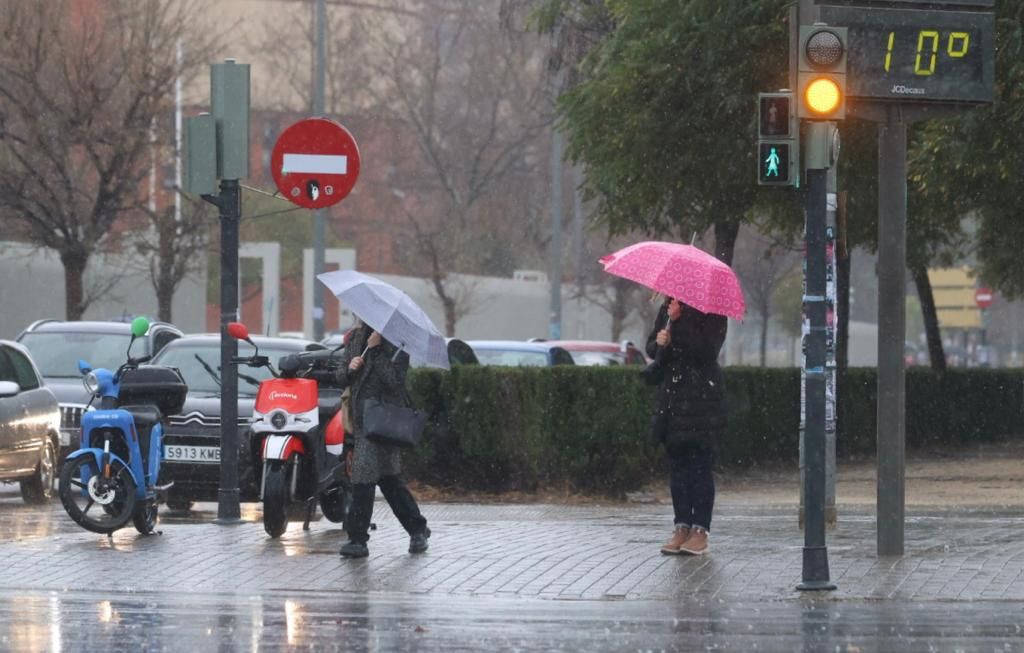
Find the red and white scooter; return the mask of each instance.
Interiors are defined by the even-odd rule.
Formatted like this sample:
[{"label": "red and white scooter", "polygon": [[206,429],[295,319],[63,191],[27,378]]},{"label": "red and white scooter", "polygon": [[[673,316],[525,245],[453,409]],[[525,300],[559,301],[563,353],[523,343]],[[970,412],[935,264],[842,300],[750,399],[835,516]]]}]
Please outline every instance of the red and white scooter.
[{"label": "red and white scooter", "polygon": [[[344,523],[351,500],[351,487],[346,460],[345,436],[340,401],[340,391],[309,377],[329,378],[333,375],[315,372],[333,372],[341,362],[335,350],[309,351],[282,357],[276,371],[265,356],[259,356],[258,347],[252,357],[237,357],[233,362],[254,367],[267,367],[274,376],[259,385],[249,436],[256,474],[263,506],[263,521],[266,532],[273,538],[285,533],[289,519],[302,520],[307,531],[318,502],[326,519],[336,523]],[[246,341],[255,347],[244,324],[230,323],[227,331],[234,339]]]}]

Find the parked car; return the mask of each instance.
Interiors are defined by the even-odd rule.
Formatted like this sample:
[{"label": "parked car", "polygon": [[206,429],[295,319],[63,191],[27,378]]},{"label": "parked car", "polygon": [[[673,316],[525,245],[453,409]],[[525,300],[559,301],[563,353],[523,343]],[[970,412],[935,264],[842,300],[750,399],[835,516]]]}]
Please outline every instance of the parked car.
[{"label": "parked car", "polygon": [[[124,362],[131,335],[130,322],[76,321],[40,320],[32,324],[19,335],[17,341],[29,350],[48,387],[60,403],[61,418],[59,452],[59,459],[79,447],[82,415],[88,408],[91,396],[83,386],[77,362],[82,359],[88,360],[93,367],[115,370]],[[155,356],[169,343],[181,337],[183,333],[171,324],[153,321],[145,337],[136,340],[131,353],[136,357]]]},{"label": "parked car", "polygon": [[[459,365],[473,365],[480,363],[472,347],[464,341],[456,338],[447,338],[446,341],[450,366]],[[426,365],[418,361],[410,360],[410,367],[420,367]]]},{"label": "parked car", "polygon": [[[168,494],[168,507],[174,510],[188,510],[194,501],[217,501],[220,478],[221,405],[220,400],[220,336],[216,334],[188,335],[168,345],[151,364],[178,368],[189,389],[181,413],[169,417],[164,439],[164,456],[161,483],[174,482]],[[259,383],[272,375],[268,369],[240,367],[238,373],[239,487],[241,501],[258,501],[259,488],[255,484],[247,435]],[[294,338],[252,337],[262,355],[267,355],[275,367],[281,357],[323,346],[311,341]],[[239,356],[251,356],[254,350],[247,343],[239,342]]]},{"label": "parked car", "polygon": [[488,340],[474,340],[467,343],[473,350],[480,364],[485,365],[520,366],[532,366],[573,365],[574,361],[570,353],[563,347],[546,342],[531,342]]},{"label": "parked car", "polygon": [[619,343],[600,341],[572,340],[562,340],[558,341],[547,341],[547,345],[557,345],[568,351],[577,365],[597,365],[601,366],[622,365],[643,365],[647,363],[647,359],[641,351],[630,341],[623,341]]},{"label": "parked car", "polygon": [[[465,342],[456,338],[447,338],[446,340],[449,357],[449,361],[451,365],[464,364],[479,364],[477,358],[472,348]],[[331,349],[337,348],[343,344],[345,336],[348,332],[335,332],[326,336],[320,341],[322,345]],[[411,367],[419,367],[424,364],[412,359],[410,362]]]},{"label": "parked car", "polygon": [[0,339],[0,482],[19,482],[23,499],[29,503],[44,503],[52,497],[57,473],[57,455],[59,444],[60,412],[58,402],[52,391],[46,387],[40,374],[26,349],[15,342]]}]

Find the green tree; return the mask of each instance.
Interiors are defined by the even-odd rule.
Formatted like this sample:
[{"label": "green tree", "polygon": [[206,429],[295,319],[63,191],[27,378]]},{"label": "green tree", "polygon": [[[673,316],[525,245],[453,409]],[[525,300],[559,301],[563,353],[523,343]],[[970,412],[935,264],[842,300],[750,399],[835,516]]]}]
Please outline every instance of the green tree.
[{"label": "green tree", "polygon": [[997,2],[995,98],[992,106],[969,111],[953,119],[929,123],[922,131],[920,141],[911,153],[911,182],[932,209],[954,221],[973,213],[978,219],[976,250],[980,277],[1009,298],[1024,296],[1024,267],[1020,262],[1020,243],[1024,242],[1024,223],[1019,219],[1024,212],[1024,131],[1019,128],[1024,120],[1024,2]]},{"label": "green tree", "polygon": [[585,59],[580,69],[582,81],[561,97],[560,108],[569,140],[569,156],[586,167],[586,194],[598,201],[598,212],[613,234],[637,229],[652,234],[671,234],[688,241],[692,234],[714,228],[716,256],[731,263],[739,227],[757,199],[758,189],[753,182],[756,137],[752,102],[758,91],[785,86],[787,77],[786,1],[777,0],[607,0],[607,7],[616,27]]}]

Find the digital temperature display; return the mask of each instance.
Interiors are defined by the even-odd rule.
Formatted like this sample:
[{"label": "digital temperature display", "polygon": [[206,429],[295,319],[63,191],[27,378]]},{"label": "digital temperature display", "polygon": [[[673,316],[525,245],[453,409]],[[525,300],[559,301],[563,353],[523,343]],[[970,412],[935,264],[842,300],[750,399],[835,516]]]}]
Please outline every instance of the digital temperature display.
[{"label": "digital temperature display", "polygon": [[847,27],[849,31],[847,62],[847,93],[849,97],[912,101],[991,102],[993,95],[994,73],[994,18],[992,13],[821,6],[822,21],[831,25]]}]

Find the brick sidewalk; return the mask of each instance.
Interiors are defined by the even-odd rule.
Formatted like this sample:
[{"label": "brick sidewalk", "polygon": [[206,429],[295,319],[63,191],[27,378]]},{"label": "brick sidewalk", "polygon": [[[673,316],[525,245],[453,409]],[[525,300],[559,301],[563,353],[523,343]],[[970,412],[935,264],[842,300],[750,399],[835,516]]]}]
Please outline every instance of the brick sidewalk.
[{"label": "brick sidewalk", "polygon": [[[603,507],[589,506],[424,504],[433,532],[430,552],[418,557],[406,554],[408,539],[383,503],[378,501],[374,518],[380,527],[372,536],[368,560],[342,560],[337,552],[345,537],[336,525],[320,520],[306,534],[294,523],[280,540],[268,539],[258,521],[232,526],[197,523],[163,523],[161,536],[141,537],[127,528],[110,539],[73,528],[57,503],[48,514],[60,527],[0,535],[0,557],[8,567],[0,579],[0,589],[64,590],[82,588],[86,578],[91,589],[129,592],[156,589],[204,593],[243,593],[311,591],[378,592],[491,597],[634,600],[639,599],[711,598],[724,601],[783,600],[802,596],[793,589],[800,580],[803,539],[792,508],[749,506],[727,503],[719,508],[713,525],[712,554],[698,558],[663,556],[657,548],[670,532],[670,507],[653,505]],[[987,511],[908,511],[905,557],[888,559],[875,557],[874,515],[866,509],[840,507],[840,526],[828,534],[831,576],[839,588],[821,599],[975,600],[1024,600],[1024,514]],[[28,513],[20,510],[2,517],[5,524]]]}]

